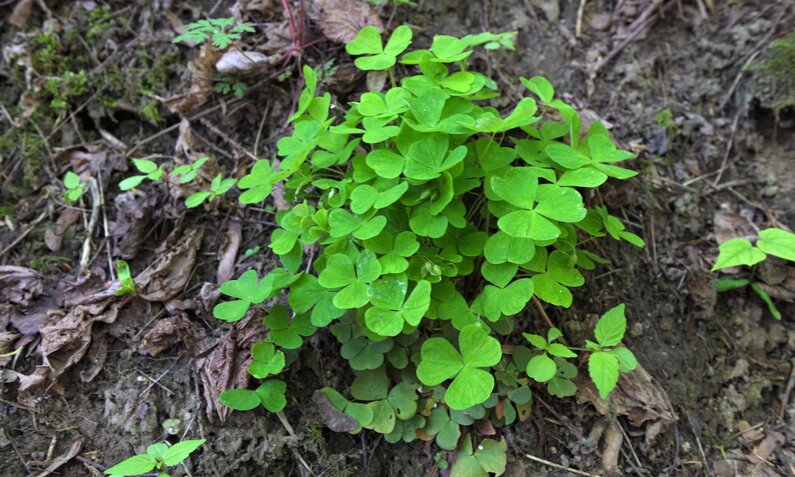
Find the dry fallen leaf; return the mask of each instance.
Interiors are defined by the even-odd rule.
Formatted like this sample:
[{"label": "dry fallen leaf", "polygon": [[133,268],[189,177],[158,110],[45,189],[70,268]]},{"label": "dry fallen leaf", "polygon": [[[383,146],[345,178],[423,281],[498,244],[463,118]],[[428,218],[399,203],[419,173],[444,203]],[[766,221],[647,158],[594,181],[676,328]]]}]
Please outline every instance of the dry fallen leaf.
[{"label": "dry fallen leaf", "polygon": [[159,256],[157,260],[134,278],[138,292],[138,297],[148,301],[154,301],[165,302],[182,292],[187,284],[196,261],[196,257],[203,233],[203,229],[194,229],[186,234],[178,243],[165,253]]},{"label": "dry fallen leaf", "polygon": [[57,220],[54,227],[50,228],[45,231],[44,238],[45,243],[51,252],[58,252],[61,247],[64,234],[68,228],[80,219],[81,215],[79,210],[72,208],[66,208],[61,214]]},{"label": "dry fallen leaf", "polygon": [[134,257],[150,231],[153,213],[158,203],[158,194],[149,194],[139,191],[129,191],[115,196],[116,214],[116,220],[109,225],[111,235],[115,242],[114,255],[118,255],[125,259],[129,259]]},{"label": "dry fallen leaf", "polygon": [[65,315],[51,314],[46,325],[40,328],[41,340],[39,347],[44,363],[51,369],[50,378],[55,381],[61,374],[81,360],[88,350],[92,340],[92,330],[95,323],[113,323],[117,317],[120,308],[126,304],[129,298],[124,296],[122,299],[109,298],[102,304],[78,305],[73,308]]},{"label": "dry fallen leaf", "polygon": [[718,243],[722,243],[730,239],[738,237],[749,237],[756,236],[758,229],[749,219],[742,215],[729,212],[717,212],[713,218],[715,239]]},{"label": "dry fallen leaf", "polygon": [[610,398],[610,403],[600,398],[596,388],[590,380],[580,375],[578,386],[577,399],[578,403],[591,403],[600,414],[607,416],[613,412],[619,416],[627,416],[631,424],[636,427],[640,427],[646,424],[645,437],[645,445],[648,450],[658,435],[678,419],[666,393],[660,384],[655,380],[639,365],[635,371],[621,374],[619,381]]},{"label": "dry fallen leaf", "polygon": [[22,267],[10,265],[0,266],[0,299],[13,303],[28,306],[31,300],[39,296],[43,290],[43,277],[37,271]]},{"label": "dry fallen leaf", "polygon": [[215,75],[215,65],[222,55],[223,51],[205,42],[200,48],[194,60],[189,63],[188,68],[191,79],[191,84],[188,92],[168,99],[166,100],[165,104],[170,111],[182,114],[188,114],[193,108],[206,102],[212,94],[213,90],[213,79]]},{"label": "dry fallen leaf", "polygon": [[322,32],[329,40],[339,43],[347,43],[353,40],[358,32],[365,26],[372,25],[384,32],[384,26],[375,9],[370,5],[358,0],[316,0],[310,4],[307,12],[311,20],[319,26]]},{"label": "dry fallen leaf", "polygon": [[248,351],[255,343],[265,339],[265,330],[259,319],[253,319],[254,315],[250,314],[245,318],[235,323],[230,331],[222,337],[206,351],[199,353],[201,357],[194,362],[194,369],[199,375],[202,383],[205,402],[205,411],[208,418],[212,418],[213,411],[216,412],[221,422],[225,422],[231,409],[221,404],[217,397],[225,390],[235,388],[244,388],[248,386],[250,378],[247,368],[251,358]]},{"label": "dry fallen leaf", "polygon": [[180,343],[190,352],[194,352],[198,348],[198,344],[203,337],[201,328],[192,322],[184,312],[177,315],[161,319],[155,322],[154,326],[144,335],[140,347],[142,351],[147,353],[152,356],[156,356],[165,351]]},{"label": "dry fallen leaf", "polygon": [[230,220],[224,243],[219,253],[219,262],[217,272],[217,283],[221,284],[231,279],[234,274],[234,270],[237,257],[242,238],[242,225],[240,221],[236,220]]}]

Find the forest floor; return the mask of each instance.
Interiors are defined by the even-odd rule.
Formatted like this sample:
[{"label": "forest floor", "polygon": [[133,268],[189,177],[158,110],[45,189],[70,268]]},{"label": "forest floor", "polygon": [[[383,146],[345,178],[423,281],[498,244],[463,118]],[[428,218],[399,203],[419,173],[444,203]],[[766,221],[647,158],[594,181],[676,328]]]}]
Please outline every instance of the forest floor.
[{"label": "forest floor", "polygon": [[[319,335],[288,374],[288,405],[281,420],[269,413],[226,413],[214,408],[216,394],[229,385],[252,337],[211,317],[219,276],[247,268],[270,269],[275,261],[266,245],[273,226],[273,208],[238,210],[233,206],[189,210],[161,184],[122,194],[117,183],[130,174],[130,157],[174,160],[210,156],[210,167],[240,178],[256,157],[271,157],[300,91],[295,55],[285,60],[292,43],[281,2],[271,0],[165,1],[0,1],[0,185],[0,355],[22,347],[20,354],[0,359],[0,476],[36,475],[54,464],[56,476],[89,476],[171,435],[208,438],[200,455],[172,475],[215,476],[236,475],[423,476],[436,474],[433,443],[388,444],[376,434],[337,434],[326,430],[309,396],[344,365],[330,358],[334,341]],[[640,155],[630,163],[641,175],[602,190],[603,201],[648,242],[645,250],[611,243],[601,250],[612,263],[590,273],[572,308],[545,311],[572,339],[586,338],[601,311],[626,302],[630,321],[626,342],[651,378],[616,409],[601,411],[574,398],[557,399],[536,388],[533,415],[504,432],[510,447],[507,476],[574,475],[562,467],[601,476],[603,460],[594,438],[607,420],[616,419],[625,434],[618,465],[626,475],[795,476],[795,413],[791,393],[795,379],[795,317],[793,268],[768,272],[791,277],[775,281],[782,320],[775,320],[760,297],[744,291],[716,294],[711,268],[719,241],[772,225],[795,228],[795,39],[789,56],[789,80],[775,81],[760,65],[772,57],[771,43],[795,32],[795,6],[791,1],[633,0],[419,0],[417,5],[383,6],[377,12],[390,28],[405,22],[415,30],[415,45],[428,45],[434,34],[518,31],[516,51],[476,52],[474,66],[497,77],[505,94],[494,105],[505,110],[523,95],[518,78],[543,74],[585,115],[609,124],[614,138]],[[262,53],[258,67],[226,76],[247,86],[244,96],[212,90],[215,63],[190,47],[171,44],[176,31],[199,18],[227,16],[254,23],[258,31],[242,37],[240,49]],[[328,65],[326,87],[342,105],[367,88],[340,44],[326,38],[319,25],[334,13],[356,23],[355,0],[305,0],[309,8],[301,60],[315,67]],[[108,291],[117,258],[128,259],[143,299],[116,297]],[[69,169],[95,181],[77,208],[63,203],[62,178]]]}]

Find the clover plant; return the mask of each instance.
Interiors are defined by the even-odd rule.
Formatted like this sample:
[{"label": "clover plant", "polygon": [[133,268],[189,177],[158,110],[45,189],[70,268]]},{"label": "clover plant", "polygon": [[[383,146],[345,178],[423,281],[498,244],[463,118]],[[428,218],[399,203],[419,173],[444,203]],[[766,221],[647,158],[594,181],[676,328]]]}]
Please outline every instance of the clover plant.
[{"label": "clover plant", "polygon": [[64,189],[65,187],[64,197],[67,202],[73,203],[78,201],[84,192],[87,184],[86,182],[81,180],[79,176],[72,171],[68,171],[65,175],[63,181]]},{"label": "clover plant", "polygon": [[[751,237],[755,244],[745,237],[739,237],[728,240],[719,245],[719,255],[711,270],[715,271],[744,265],[752,267],[764,261],[770,255],[788,261],[795,262],[795,234],[789,231],[778,228],[768,228],[759,232],[758,237]],[[716,286],[719,292],[729,291],[748,286],[766,303],[771,313],[776,319],[780,320],[782,316],[769,294],[756,282],[753,271],[749,276],[740,278],[720,277],[716,282]]]},{"label": "clover plant", "polygon": [[[386,41],[374,27],[365,27],[346,48],[361,70],[387,70],[392,84],[386,91],[368,91],[342,111],[331,108],[331,94],[322,92],[316,71],[306,65],[303,70],[306,85],[297,103],[292,134],[277,141],[276,160],[259,159],[238,184],[243,205],[265,202],[278,181],[283,183],[284,198],[293,206],[278,213],[269,246],[283,264],[260,279],[253,269],[220,286],[223,294],[233,298],[214,307],[214,316],[232,322],[252,313],[263,318],[269,338],[254,347],[250,369],[253,376],[267,380],[255,390],[239,389],[224,392],[220,400],[234,409],[282,409],[286,385],[273,377],[283,371],[283,353],[294,353],[317,329],[328,328],[340,344],[340,355],[347,360],[355,377],[349,390],[321,389],[322,397],[349,419],[352,434],[367,428],[383,434],[388,442],[434,439],[441,449],[458,451],[450,473],[457,476],[484,476],[505,471],[505,442],[485,440],[476,449],[461,428],[487,418],[497,427],[530,417],[533,381],[543,382],[551,394],[565,397],[574,393],[575,349],[566,346],[558,329],[524,335],[537,352],[521,344],[528,303],[535,298],[554,306],[570,307],[574,298],[571,290],[585,284],[583,272],[607,261],[589,249],[593,239],[608,236],[642,247],[644,242],[598,202],[590,191],[612,178],[627,179],[637,174],[617,164],[635,156],[616,147],[604,125],[595,121],[586,130],[574,108],[562,101],[546,78],[520,79],[530,93],[504,114],[486,101],[500,95],[497,83],[483,73],[469,69],[467,61],[476,46],[511,48],[515,33],[473,35],[461,38],[437,34],[428,49],[407,51],[412,39],[412,29],[401,25]],[[596,341],[579,350],[589,354],[589,370],[602,396],[607,397],[621,371],[631,369],[626,348],[619,346],[626,324],[622,305],[606,313],[597,326]],[[269,300],[284,291],[287,299],[276,305]],[[416,71],[397,80],[396,72]]]},{"label": "clover plant", "polygon": [[202,445],[207,440],[201,439],[199,440],[189,440],[180,442],[171,446],[166,443],[158,443],[148,446],[145,454],[136,455],[117,464],[105,470],[104,473],[113,477],[121,477],[142,475],[147,474],[156,469],[158,472],[156,477],[170,477],[165,471],[165,467],[173,467],[183,462],[188,456]]}]

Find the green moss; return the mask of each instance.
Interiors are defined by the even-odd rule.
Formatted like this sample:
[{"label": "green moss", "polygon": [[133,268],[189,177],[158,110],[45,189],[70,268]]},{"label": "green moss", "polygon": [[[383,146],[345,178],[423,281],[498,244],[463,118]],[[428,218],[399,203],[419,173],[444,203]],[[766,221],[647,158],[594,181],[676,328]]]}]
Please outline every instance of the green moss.
[{"label": "green moss", "polygon": [[777,112],[786,107],[795,105],[795,31],[786,36],[772,42],[764,58],[754,62],[749,66],[749,70],[753,73],[752,88],[755,96],[759,99],[763,106],[771,108]]}]

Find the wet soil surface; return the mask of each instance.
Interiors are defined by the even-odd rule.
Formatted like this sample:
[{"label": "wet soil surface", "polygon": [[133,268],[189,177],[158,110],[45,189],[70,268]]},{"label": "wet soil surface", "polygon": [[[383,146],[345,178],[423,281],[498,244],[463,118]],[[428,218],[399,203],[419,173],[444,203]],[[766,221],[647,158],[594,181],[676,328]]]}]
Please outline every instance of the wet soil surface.
[{"label": "wet soil surface", "polygon": [[[272,267],[273,259],[264,250],[244,258],[242,251],[263,245],[273,225],[272,207],[248,215],[238,228],[227,209],[188,214],[156,186],[141,187],[151,198],[116,192],[128,156],[175,155],[175,144],[214,156],[214,167],[242,172],[252,162],[246,154],[270,155],[290,112],[299,85],[283,64],[247,80],[251,90],[243,100],[215,93],[190,115],[191,135],[159,100],[189,90],[188,63],[194,51],[169,45],[173,34],[164,3],[47,2],[51,17],[36,4],[21,29],[3,23],[4,60],[0,65],[5,127],[21,113],[20,98],[30,83],[8,47],[36,36],[40,52],[49,27],[98,18],[97,8],[108,8],[100,21],[111,25],[78,53],[85,39],[73,39],[68,54],[81,56],[88,67],[105,69],[104,91],[80,100],[38,132],[20,133],[0,149],[3,187],[0,204],[7,223],[0,231],[1,263],[36,269],[41,275],[23,282],[0,279],[0,346],[4,332],[26,337],[20,356],[0,359],[0,476],[36,475],[77,441],[81,452],[52,475],[98,475],[96,464],[109,466],[162,439],[207,438],[201,453],[171,475],[216,476],[232,475],[419,476],[437,474],[432,443],[388,444],[377,434],[335,434],[324,428],[310,398],[313,390],[349,377],[332,358],[334,339],[317,335],[288,374],[288,405],[282,420],[263,412],[220,414],[208,402],[205,389],[237,382],[236,355],[245,356],[255,330],[218,323],[208,311],[218,267],[230,240],[241,238],[235,270]],[[749,64],[765,57],[769,43],[795,30],[795,10],[789,2],[597,0],[582,2],[562,0],[426,0],[398,8],[390,24],[412,24],[420,47],[438,33],[461,35],[483,31],[519,31],[516,51],[477,52],[474,65],[493,74],[506,90],[497,107],[521,98],[518,78],[544,74],[580,109],[612,125],[613,136],[640,155],[631,166],[642,172],[636,179],[604,188],[601,199],[648,241],[645,250],[605,243],[601,251],[612,263],[591,273],[570,310],[546,309],[574,342],[588,337],[600,312],[622,302],[627,304],[630,331],[626,343],[666,395],[677,418],[647,447],[643,432],[622,415],[617,419],[626,435],[618,464],[625,475],[794,475],[795,408],[789,403],[795,364],[795,305],[777,300],[783,319],[775,321],[762,300],[745,290],[716,295],[709,270],[716,254],[716,239],[733,226],[795,225],[795,112],[754,76]],[[587,403],[550,397],[539,386],[532,417],[506,431],[510,452],[506,475],[574,475],[527,457],[532,456],[601,476],[603,459],[592,432],[607,419]],[[111,235],[99,223],[87,267],[95,282],[76,282],[89,210],[75,215],[60,234],[61,244],[53,252],[53,234],[69,209],[45,204],[64,168],[78,165],[100,171]],[[78,294],[94,297],[93,325],[79,330],[92,345],[77,364],[66,366],[56,380],[42,380],[39,327]],[[135,275],[160,260],[165,263],[149,292],[171,295],[153,303],[97,296],[108,279],[107,247],[115,256],[129,259]],[[176,2],[169,11],[186,22],[205,16],[226,16],[232,7],[266,31],[282,14],[280,2]],[[305,53],[313,65],[335,57],[340,77],[351,65],[339,45],[323,41]],[[342,103],[363,89],[362,78],[347,78],[335,92]],[[654,18],[646,29],[618,49],[645,13]],[[189,231],[201,231],[192,253],[178,250]],[[137,90],[112,104],[99,102],[126,88]],[[159,335],[152,327],[167,317],[170,328]],[[73,343],[56,359],[70,359]],[[393,11],[388,5],[381,10],[385,23]],[[541,319],[528,309],[530,322]]]}]

